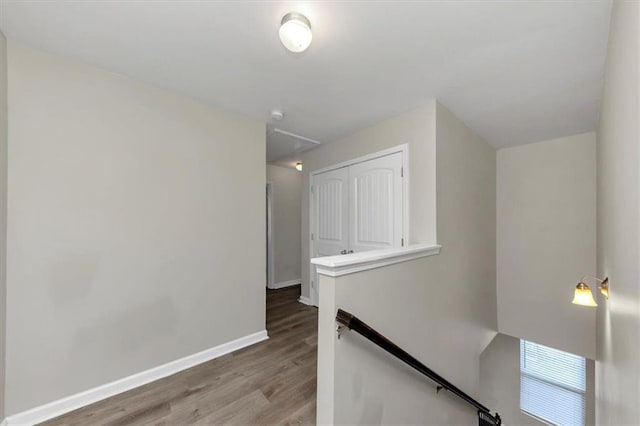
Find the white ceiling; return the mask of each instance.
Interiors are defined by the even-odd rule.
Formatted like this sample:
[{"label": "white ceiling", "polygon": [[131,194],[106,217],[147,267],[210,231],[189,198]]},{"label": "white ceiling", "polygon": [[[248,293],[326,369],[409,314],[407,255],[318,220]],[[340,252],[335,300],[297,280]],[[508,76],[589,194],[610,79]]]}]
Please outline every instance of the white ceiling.
[{"label": "white ceiling", "polygon": [[[249,1],[36,1],[0,0],[0,29],[9,37],[48,51],[61,54],[207,101],[212,105],[270,122],[269,111],[276,108],[286,112],[278,127],[325,143],[382,119],[413,108],[426,98],[436,98],[496,147],[510,146],[593,130],[597,119],[611,5],[609,1],[377,1],[325,1],[321,2]],[[310,50],[298,55],[287,52],[278,40],[279,19],[292,9],[306,14],[312,23],[314,38]]]}]

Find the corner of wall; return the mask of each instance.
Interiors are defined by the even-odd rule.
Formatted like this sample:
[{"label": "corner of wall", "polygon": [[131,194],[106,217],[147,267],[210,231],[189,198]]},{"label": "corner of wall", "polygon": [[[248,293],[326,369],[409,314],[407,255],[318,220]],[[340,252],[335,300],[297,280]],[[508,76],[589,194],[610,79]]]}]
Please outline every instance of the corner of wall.
[{"label": "corner of wall", "polygon": [[7,116],[8,112],[7,103],[7,59],[6,38],[0,30],[0,423],[5,416],[5,352],[6,298],[6,221],[7,217],[6,213],[7,191],[7,127]]},{"label": "corner of wall", "polygon": [[[482,238],[487,244],[485,253],[474,253],[468,255],[478,258],[482,257],[484,263],[483,270],[487,272],[487,287],[483,293],[483,303],[490,314],[486,315],[483,325],[489,332],[481,339],[480,352],[491,342],[498,330],[497,311],[496,244],[496,176],[497,150],[440,102],[436,100],[436,145],[435,149],[437,190],[436,211],[437,217],[451,217],[446,220],[438,220],[437,224],[438,242],[443,245],[443,252],[464,243],[466,236],[458,235],[462,230],[457,229],[457,223],[465,223],[469,218],[464,217],[465,211],[474,211],[481,216],[483,221],[492,224],[482,232]],[[474,179],[469,176],[474,174],[482,176],[483,181],[473,182],[479,186],[477,191],[469,192],[467,186]],[[467,193],[466,198],[458,195]]]},{"label": "corner of wall", "polygon": [[596,361],[596,424],[640,424],[640,381],[640,370],[637,354],[640,350],[640,210],[640,130],[638,126],[640,115],[640,4],[635,1],[614,1],[612,10],[597,140],[597,275],[610,277],[611,295],[608,301],[597,308]]}]

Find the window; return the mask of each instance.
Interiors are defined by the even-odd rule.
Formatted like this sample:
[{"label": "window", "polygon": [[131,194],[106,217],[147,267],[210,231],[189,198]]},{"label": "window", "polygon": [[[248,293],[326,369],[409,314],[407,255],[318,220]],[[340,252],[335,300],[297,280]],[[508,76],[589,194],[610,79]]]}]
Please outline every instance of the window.
[{"label": "window", "polygon": [[521,340],[520,355],[521,376],[520,407],[524,412],[554,425],[570,426],[577,425],[581,426],[585,425],[586,385],[586,362],[585,358],[524,340]]}]

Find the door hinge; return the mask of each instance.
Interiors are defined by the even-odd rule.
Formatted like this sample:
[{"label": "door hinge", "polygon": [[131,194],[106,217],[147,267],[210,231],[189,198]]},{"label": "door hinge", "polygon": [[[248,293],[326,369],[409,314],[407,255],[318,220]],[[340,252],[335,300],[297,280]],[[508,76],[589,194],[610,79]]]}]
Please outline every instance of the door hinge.
[{"label": "door hinge", "polygon": [[404,238],[401,238],[401,246],[404,246]]},{"label": "door hinge", "polygon": [[401,167],[401,177],[404,177],[404,169],[405,168]]},{"label": "door hinge", "polygon": [[311,188],[311,192],[313,195],[314,191],[314,187],[312,184]]},{"label": "door hinge", "polygon": [[312,279],[311,283],[311,287],[314,288],[314,282]]},{"label": "door hinge", "polygon": [[311,233],[311,238],[312,242],[314,239],[314,235],[315,234]]}]

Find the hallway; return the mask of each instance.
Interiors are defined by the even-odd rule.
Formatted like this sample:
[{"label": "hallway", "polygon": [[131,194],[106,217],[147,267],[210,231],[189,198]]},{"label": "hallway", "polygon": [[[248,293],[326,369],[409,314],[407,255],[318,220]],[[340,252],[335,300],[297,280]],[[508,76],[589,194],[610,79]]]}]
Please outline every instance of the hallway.
[{"label": "hallway", "polygon": [[182,372],[67,414],[45,423],[49,425],[176,425],[199,424],[315,424],[316,404],[317,322],[317,309],[297,302],[300,290],[300,285],[277,290],[267,290],[266,325],[270,339]]}]

